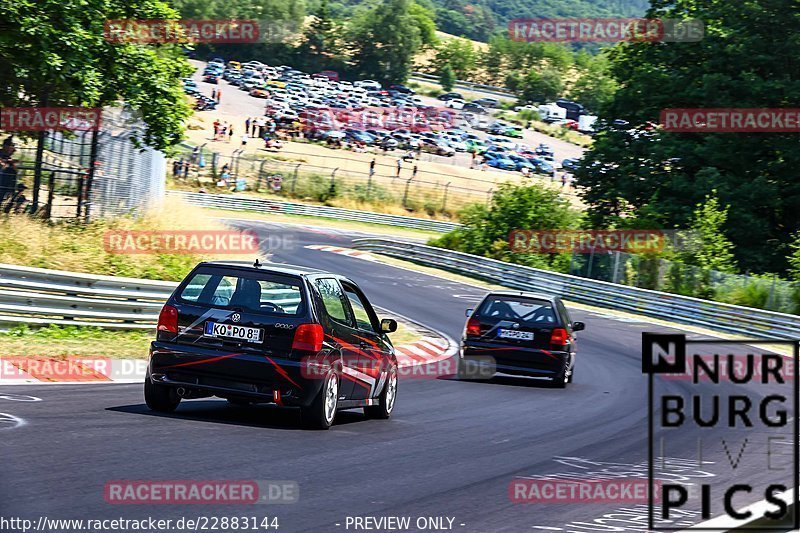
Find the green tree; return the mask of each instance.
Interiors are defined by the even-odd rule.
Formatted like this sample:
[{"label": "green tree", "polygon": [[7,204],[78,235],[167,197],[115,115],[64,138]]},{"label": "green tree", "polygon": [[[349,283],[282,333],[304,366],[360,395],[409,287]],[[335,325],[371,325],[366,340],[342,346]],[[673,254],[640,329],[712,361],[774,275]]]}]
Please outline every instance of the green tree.
[{"label": "green tree", "polygon": [[694,211],[684,249],[678,255],[684,263],[705,269],[728,273],[735,273],[737,269],[732,251],[733,245],[730,240],[726,237],[725,228],[728,218],[728,208],[720,206],[719,199],[713,195],[708,195],[703,203],[698,204]]},{"label": "green tree", "polygon": [[512,230],[561,229],[575,227],[581,218],[572,211],[567,201],[560,198],[558,192],[542,185],[519,186],[504,182],[496,191],[488,207],[481,204],[468,207],[459,215],[464,226],[431,243],[433,245],[444,246],[469,253],[536,266],[545,267],[555,258],[532,254],[512,253],[510,249],[509,240]]},{"label": "green tree", "polygon": [[452,67],[447,63],[441,70],[439,81],[443,90],[447,92],[452,90],[454,86],[456,80],[456,76]]},{"label": "green tree", "polygon": [[790,252],[788,257],[789,269],[789,273],[792,279],[797,282],[800,282],[800,230],[794,234],[789,248]]},{"label": "green tree", "polygon": [[353,48],[352,58],[355,73],[360,76],[369,77],[385,83],[403,83],[409,76],[414,56],[424,47],[435,44],[435,26],[432,19],[432,14],[410,0],[389,0],[364,10],[353,19],[350,29],[349,40]]},{"label": "green tree", "polygon": [[123,102],[142,117],[147,126],[142,141],[156,148],[165,149],[181,140],[185,121],[190,113],[181,85],[181,78],[192,72],[178,45],[115,44],[104,38],[104,21],[112,19],[129,18],[134,19],[177,18],[178,14],[164,2],[157,0],[86,0],[82,2],[66,2],[59,0],[0,2],[0,66],[0,104],[7,106],[78,106],[101,107]]},{"label": "green tree", "polygon": [[441,74],[446,65],[450,66],[458,79],[469,79],[474,73],[477,63],[477,54],[471,43],[465,39],[455,38],[443,42],[436,50],[436,55],[432,63],[434,72]]},{"label": "green tree", "polygon": [[317,71],[326,68],[338,69],[343,62],[342,53],[342,45],[340,37],[342,28],[333,18],[327,0],[322,0],[303,34],[303,40],[298,48],[298,57],[309,71]]},{"label": "green tree", "polygon": [[617,45],[610,53],[611,72],[620,86],[600,116],[609,122],[618,118],[629,122],[625,127],[609,127],[599,133],[584,160],[591,162],[576,173],[594,224],[599,225],[619,217],[628,216],[648,205],[675,226],[686,227],[692,215],[692,208],[714,189],[722,203],[730,206],[727,228],[738,265],[753,272],[784,272],[787,267],[786,258],[774,253],[776,243],[786,245],[800,226],[797,208],[800,203],[800,180],[796,179],[800,161],[796,133],[679,133],[653,129],[648,123],[658,122],[662,110],[669,108],[794,108],[800,85],[800,15],[791,0],[756,0],[742,4],[718,1],[681,0],[658,3],[646,14],[650,18],[693,18],[705,21],[705,37],[697,43],[630,43]]},{"label": "green tree", "polygon": [[607,107],[611,102],[618,87],[616,80],[610,75],[608,59],[604,56],[600,55],[593,57],[584,63],[585,67],[569,92],[571,98],[579,102],[591,110],[597,112]]},{"label": "green tree", "polygon": [[552,67],[548,67],[540,71],[532,69],[516,83],[516,87],[512,89],[517,91],[523,101],[539,102],[550,101],[557,98],[563,94],[564,86],[561,72]]}]

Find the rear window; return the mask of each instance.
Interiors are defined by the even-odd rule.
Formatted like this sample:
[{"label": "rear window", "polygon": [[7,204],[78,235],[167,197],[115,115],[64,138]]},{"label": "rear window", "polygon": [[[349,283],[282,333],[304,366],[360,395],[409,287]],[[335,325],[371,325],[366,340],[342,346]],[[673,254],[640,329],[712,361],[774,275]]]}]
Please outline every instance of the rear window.
[{"label": "rear window", "polygon": [[178,297],[181,301],[212,307],[239,309],[246,311],[275,314],[302,315],[305,310],[305,299],[300,278],[275,274],[256,272],[234,272],[209,268],[196,271],[181,288]]},{"label": "rear window", "polygon": [[489,296],[476,311],[474,316],[484,321],[491,322],[498,322],[504,320],[508,320],[534,327],[543,327],[560,325],[558,314],[549,301],[509,296]]}]

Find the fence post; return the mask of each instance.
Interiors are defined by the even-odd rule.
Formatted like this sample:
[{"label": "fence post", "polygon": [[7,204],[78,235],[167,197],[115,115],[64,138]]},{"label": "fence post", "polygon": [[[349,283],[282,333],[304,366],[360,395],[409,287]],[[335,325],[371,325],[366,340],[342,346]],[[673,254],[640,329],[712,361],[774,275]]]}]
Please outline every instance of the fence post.
[{"label": "fence post", "polygon": [[620,257],[620,253],[618,250],[615,254],[614,266],[613,268],[612,279],[612,283],[617,284],[618,282],[618,270]]},{"label": "fence post", "polygon": [[260,163],[256,182],[256,186],[255,189],[258,193],[261,187],[261,183],[263,178],[263,167],[264,165],[267,161],[267,159],[263,159]]},{"label": "fence post", "polygon": [[331,176],[331,181],[330,185],[329,194],[332,196],[330,197],[334,196],[335,192],[335,175],[339,168],[340,167],[337,167],[332,171]]},{"label": "fence post", "polygon": [[446,211],[446,207],[448,194],[448,190],[451,183],[452,182],[448,182],[444,187],[443,197],[442,210],[442,211]]},{"label": "fence post", "polygon": [[404,208],[407,208],[407,201],[410,184],[413,179],[413,176],[407,180],[406,183],[402,204]]},{"label": "fence post", "polygon": [[52,210],[54,198],[55,180],[55,175],[56,171],[54,169],[50,174],[48,185],[48,195],[45,216],[47,220],[50,220],[52,216]]},{"label": "fence post", "polygon": [[294,195],[295,194],[296,186],[298,180],[299,172],[299,168],[301,167],[302,163],[297,163],[295,167],[291,190],[292,195]]}]

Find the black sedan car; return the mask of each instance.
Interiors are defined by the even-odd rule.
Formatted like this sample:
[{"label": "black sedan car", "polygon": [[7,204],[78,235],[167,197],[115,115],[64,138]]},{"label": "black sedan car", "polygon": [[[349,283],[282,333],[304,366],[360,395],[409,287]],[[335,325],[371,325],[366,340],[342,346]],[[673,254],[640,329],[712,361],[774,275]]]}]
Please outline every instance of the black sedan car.
[{"label": "black sedan car", "polygon": [[363,407],[368,418],[389,418],[395,404],[398,376],[394,349],[386,334],[396,330],[397,322],[391,319],[380,320],[361,289],[352,281],[342,276],[300,267],[253,263],[207,262],[199,264],[175,290],[160,313],[156,340],[151,344],[149,364],[144,386],[145,403],[154,411],[174,412],[181,400],[217,396],[237,405],[264,403],[300,407],[303,421],[310,426],[327,430],[333,423],[337,410]]},{"label": "black sedan car", "polygon": [[586,328],[583,322],[573,322],[560,298],[521,292],[493,292],[486,295],[475,310],[467,310],[468,318],[462,339],[460,354],[460,366],[466,366],[472,361],[484,364],[490,359],[497,373],[550,378],[555,386],[564,387],[573,380],[575,366],[576,344],[574,333]]}]

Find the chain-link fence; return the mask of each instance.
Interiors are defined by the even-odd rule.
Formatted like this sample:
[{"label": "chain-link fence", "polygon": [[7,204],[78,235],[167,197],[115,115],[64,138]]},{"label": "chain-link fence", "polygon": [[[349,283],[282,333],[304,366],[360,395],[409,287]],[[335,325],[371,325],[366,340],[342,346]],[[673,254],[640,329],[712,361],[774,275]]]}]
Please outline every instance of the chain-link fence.
[{"label": "chain-link fence", "polygon": [[95,218],[139,212],[161,201],[164,195],[165,156],[160,152],[148,147],[137,148],[131,139],[142,135],[144,124],[122,109],[104,109],[101,128],[97,133],[89,131],[71,133],[51,132],[44,134],[40,164],[36,165],[37,157],[35,146],[20,147],[15,157],[20,161],[17,167],[17,183],[25,186],[20,197],[2,206],[3,211],[30,212],[49,219],[80,218],[87,221]]},{"label": "chain-link fence", "polygon": [[[398,156],[399,164],[371,163],[335,155],[325,156],[325,165],[283,160],[289,156],[303,156],[283,149],[268,157],[245,153],[238,149],[228,156],[207,149],[204,145],[195,147],[184,145],[173,161],[172,173],[176,183],[207,188],[209,192],[227,189],[252,191],[320,202],[330,202],[335,199],[340,203],[393,205],[408,211],[452,215],[466,205],[478,203],[488,204],[499,184],[510,179],[519,180],[519,175],[503,174],[484,178],[465,178],[417,168],[418,158]],[[530,178],[539,182],[553,182],[551,177],[538,176]],[[364,167],[357,171],[354,166]]]}]

